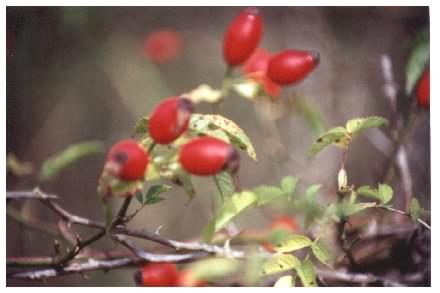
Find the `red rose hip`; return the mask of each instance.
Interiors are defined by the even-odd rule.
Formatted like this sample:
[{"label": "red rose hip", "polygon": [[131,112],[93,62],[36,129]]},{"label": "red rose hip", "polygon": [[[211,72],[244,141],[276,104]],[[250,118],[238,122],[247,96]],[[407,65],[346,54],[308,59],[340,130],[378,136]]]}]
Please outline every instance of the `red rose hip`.
[{"label": "red rose hip", "polygon": [[169,97],[158,104],[154,109],[149,120],[149,134],[157,144],[169,144],[178,138],[187,128],[193,110],[191,101],[185,98],[179,97]]},{"label": "red rose hip", "polygon": [[144,178],[145,172],[149,161],[148,154],[140,144],[135,140],[129,139],[125,139],[127,140],[122,140],[117,143],[113,145],[108,154],[107,159],[107,164],[112,165],[112,171],[116,177],[122,180],[127,181],[133,181],[138,180]]},{"label": "red rose hip", "polygon": [[167,263],[150,263],[145,265],[141,271],[135,274],[135,279],[136,283],[142,286],[153,287],[165,287],[176,286],[178,277],[178,273],[177,268],[175,264]]},{"label": "red rose hip", "polygon": [[223,44],[223,53],[224,59],[229,66],[235,66],[244,63],[257,47],[261,38],[263,28],[262,19],[257,8],[247,8],[238,15],[229,26],[225,32]]},{"label": "red rose hip", "polygon": [[234,173],[238,170],[239,164],[239,153],[229,144],[216,138],[206,136],[194,139],[181,147],[179,154],[179,160],[181,165],[188,173],[201,176],[205,176],[217,174],[219,172],[226,169]]},{"label": "red rose hip", "polygon": [[416,93],[417,101],[419,106],[427,109],[430,105],[430,70],[426,69],[422,75],[419,81],[417,86]]},{"label": "red rose hip", "polygon": [[268,77],[273,81],[281,85],[290,85],[298,82],[304,79],[309,74],[310,74],[319,63],[319,54],[314,51],[308,51],[294,50],[290,49],[281,52],[272,57],[268,66]]}]

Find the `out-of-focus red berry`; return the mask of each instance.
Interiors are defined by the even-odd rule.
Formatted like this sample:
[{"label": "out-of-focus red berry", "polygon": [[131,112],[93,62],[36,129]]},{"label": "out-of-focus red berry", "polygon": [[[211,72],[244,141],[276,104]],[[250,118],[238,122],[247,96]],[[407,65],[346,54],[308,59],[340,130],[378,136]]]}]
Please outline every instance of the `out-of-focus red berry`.
[{"label": "out-of-focus red berry", "polygon": [[[274,219],[273,220],[270,226],[270,230],[283,230],[289,233],[292,233],[298,230],[298,225],[296,221],[292,218],[288,216],[281,216]],[[267,251],[273,253],[274,251],[272,243],[268,242],[263,242],[263,246]]]},{"label": "out-of-focus red berry", "polygon": [[269,51],[263,48],[258,48],[246,61],[241,71],[249,78],[254,80],[263,86],[264,91],[268,94],[273,97],[279,96],[281,91],[281,87],[277,84],[267,77],[267,73],[268,65],[272,55]]},{"label": "out-of-focus red berry", "polygon": [[281,85],[290,85],[298,82],[302,80],[315,69],[319,62],[319,54],[314,51],[303,51],[290,49],[281,52],[273,56],[269,62],[267,74],[271,80]]},{"label": "out-of-focus red berry", "polygon": [[114,175],[120,179],[126,181],[132,181],[139,180],[144,178],[149,159],[148,154],[140,144],[136,140],[130,139],[125,139],[127,140],[122,140],[117,143],[113,145],[108,154],[107,159],[107,163],[113,166]]},{"label": "out-of-focus red berry", "polygon": [[271,224],[271,229],[282,229],[292,233],[298,230],[298,225],[296,221],[292,218],[288,216],[281,216],[274,219]]},{"label": "out-of-focus red berry", "polygon": [[181,270],[183,271],[179,272],[177,280],[176,285],[180,287],[203,287],[207,285],[207,282],[202,280],[198,280],[195,278],[190,270]]},{"label": "out-of-focus red berry", "polygon": [[229,66],[235,66],[243,64],[246,60],[253,52],[257,47],[261,38],[263,27],[262,19],[257,8],[253,7],[254,8],[248,8],[244,10],[231,22],[224,35],[223,48],[223,53],[224,59]]},{"label": "out-of-focus red berry", "polygon": [[217,138],[205,136],[205,137],[196,138],[181,147],[179,154],[179,160],[181,165],[188,173],[201,176],[213,175],[225,169],[228,169],[233,172],[237,172],[239,165],[239,156],[237,151],[229,144]]},{"label": "out-of-focus red berry", "polygon": [[183,43],[181,35],[177,31],[169,29],[163,29],[161,30],[157,30],[148,35],[144,42],[144,53],[152,62],[160,64],[169,62],[174,60],[180,53],[183,47]]},{"label": "out-of-focus red berry", "polygon": [[416,94],[418,105],[423,108],[428,109],[430,105],[430,72],[429,68],[424,71],[424,72],[417,85]]},{"label": "out-of-focus red berry", "polygon": [[149,120],[148,129],[149,127],[149,134],[157,144],[168,144],[172,142],[182,135],[184,131],[188,128],[189,121],[193,110],[192,103],[189,99],[178,97],[170,97],[163,100],[154,108]]},{"label": "out-of-focus red berry", "polygon": [[178,276],[178,272],[175,264],[167,263],[150,263],[145,265],[141,271],[139,275],[135,276],[136,280],[140,285],[150,287],[168,287],[177,285]]}]

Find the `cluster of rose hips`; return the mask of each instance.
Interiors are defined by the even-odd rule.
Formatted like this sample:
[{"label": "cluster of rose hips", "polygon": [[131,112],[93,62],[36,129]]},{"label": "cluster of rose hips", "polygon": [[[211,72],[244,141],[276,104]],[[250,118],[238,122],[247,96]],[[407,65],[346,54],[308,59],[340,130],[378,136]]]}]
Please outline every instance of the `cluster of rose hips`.
[{"label": "cluster of rose hips", "polygon": [[307,51],[292,49],[287,49],[272,55],[268,50],[258,47],[263,31],[263,21],[258,9],[253,7],[243,10],[233,21],[226,30],[223,45],[223,54],[225,62],[228,64],[229,68],[233,68],[237,66],[244,65],[242,71],[249,77],[253,79],[261,85],[266,93],[272,96],[277,96],[280,91],[280,86],[285,86],[297,83],[305,78],[308,74],[312,72],[319,62],[319,54],[314,51]]},{"label": "cluster of rose hips", "polygon": [[206,285],[206,282],[202,280],[198,280],[195,278],[190,270],[186,270],[178,271],[177,266],[172,263],[148,263],[139,271],[135,273],[134,277],[135,281],[139,286],[154,287],[201,287]]},{"label": "cluster of rose hips", "polygon": [[[221,171],[226,169],[234,173],[238,170],[239,162],[239,156],[237,150],[227,143],[214,137],[205,136],[193,139],[181,146],[178,154],[178,158],[181,165],[188,173],[201,176],[213,175]],[[182,97],[170,97],[160,102],[154,109],[150,117],[148,124],[149,135],[153,140],[155,144],[159,144],[166,145],[171,143],[181,136],[187,129],[193,109],[191,101]],[[111,166],[112,175],[124,181],[134,181],[144,179],[149,161],[149,153],[143,146],[133,139],[125,139],[113,145],[108,154],[107,161],[107,167]]]}]

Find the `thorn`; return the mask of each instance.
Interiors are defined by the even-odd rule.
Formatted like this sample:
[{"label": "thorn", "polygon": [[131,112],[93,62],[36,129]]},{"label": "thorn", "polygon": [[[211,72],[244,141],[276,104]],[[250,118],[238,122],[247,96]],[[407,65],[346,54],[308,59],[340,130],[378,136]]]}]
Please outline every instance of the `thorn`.
[{"label": "thorn", "polygon": [[155,234],[160,235],[160,232],[163,227],[163,225],[161,225],[157,227],[154,233]]}]

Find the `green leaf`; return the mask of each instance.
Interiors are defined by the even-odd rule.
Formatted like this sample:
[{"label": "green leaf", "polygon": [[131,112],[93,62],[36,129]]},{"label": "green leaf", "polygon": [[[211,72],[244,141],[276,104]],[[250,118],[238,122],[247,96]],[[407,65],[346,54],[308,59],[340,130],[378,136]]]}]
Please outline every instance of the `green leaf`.
[{"label": "green leaf", "polygon": [[409,208],[409,213],[413,221],[416,222],[425,212],[425,211],[421,206],[417,198],[413,197],[411,200]]},{"label": "green leaf", "polygon": [[237,273],[239,268],[239,261],[229,258],[223,258],[219,257],[217,258],[209,258],[192,263],[185,268],[190,271],[191,271],[191,275],[194,279],[199,280],[210,281],[214,280],[221,279],[230,275]]},{"label": "green leaf", "polygon": [[283,197],[287,195],[286,194],[285,192],[279,188],[274,186],[267,186],[263,185],[256,188],[253,191],[257,197],[257,206],[260,206],[273,202],[273,201]]},{"label": "green leaf", "polygon": [[311,104],[309,99],[304,98],[300,98],[302,99],[297,100],[299,108],[305,120],[308,125],[312,130],[315,135],[321,135],[325,130],[325,125],[324,120],[321,113],[317,108],[318,107]]},{"label": "green leaf", "polygon": [[333,263],[335,258],[334,257],[330,251],[324,243],[323,241],[318,240],[312,243],[312,251],[315,257],[322,263],[330,267],[331,267]]},{"label": "green leaf", "polygon": [[381,204],[385,204],[389,202],[392,199],[393,195],[393,191],[391,187],[385,184],[379,184],[378,190],[369,186],[362,186],[358,188],[357,193],[366,197],[372,198],[380,201]]},{"label": "green leaf", "polygon": [[231,197],[226,200],[221,208],[218,212],[216,216],[210,221],[204,231],[203,236],[204,240],[208,242],[212,238],[213,234],[217,232],[221,229],[235,217],[247,208],[255,204],[258,199],[255,193],[248,191],[244,191],[240,193],[234,193]]},{"label": "green leaf", "polygon": [[264,263],[262,266],[262,274],[264,275],[268,275],[277,273],[291,270],[296,268],[299,266],[301,266],[301,262],[298,258],[291,254],[282,254],[280,255],[275,255]]},{"label": "green leaf", "polygon": [[304,260],[300,265],[295,268],[301,281],[302,282],[304,287],[313,287],[317,286],[316,275],[316,273],[313,265],[311,261],[309,260]]},{"label": "green leaf", "polygon": [[375,207],[377,203],[352,203],[348,200],[344,200],[339,206],[339,214],[345,217],[351,216],[364,210],[368,208]]},{"label": "green leaf", "polygon": [[352,119],[347,121],[346,125],[346,129],[349,133],[354,134],[354,135],[359,133],[364,130],[371,128],[383,126],[389,122],[385,119],[381,117],[375,116],[369,116],[371,117],[362,118],[358,118]]},{"label": "green leaf", "polygon": [[43,164],[40,171],[40,177],[43,181],[51,179],[53,177],[61,171],[80,159],[87,156],[92,155],[103,152],[103,144],[98,141],[88,141],[80,143],[71,145],[64,150],[48,158]]},{"label": "green leaf", "polygon": [[315,185],[311,185],[306,191],[305,194],[305,198],[306,198],[308,202],[315,202],[316,198],[316,196],[318,193],[321,187],[321,185],[319,184],[313,184]]},{"label": "green leaf", "polygon": [[337,127],[328,131],[319,137],[311,147],[309,150],[309,155],[311,156],[315,155],[327,146],[333,143],[338,143],[344,138],[347,136],[347,131],[345,128],[341,127]]},{"label": "green leaf", "polygon": [[138,192],[136,196],[137,200],[143,205],[149,205],[157,203],[165,199],[159,196],[160,194],[165,192],[171,189],[172,187],[168,185],[163,184],[161,185],[155,185],[151,186],[147,192]]},{"label": "green leaf", "polygon": [[224,171],[226,172],[220,172],[219,174],[215,175],[219,184],[219,186],[221,190],[222,195],[225,197],[229,197],[233,194],[235,190],[233,182],[230,174],[229,173],[229,172]]},{"label": "green leaf", "polygon": [[303,235],[295,234],[291,234],[286,238],[282,241],[274,245],[274,250],[278,252],[290,252],[295,251],[309,246],[313,243],[312,242],[309,238]]},{"label": "green leaf", "polygon": [[247,153],[252,159],[257,160],[255,150],[249,138],[241,128],[237,124],[230,120],[220,115],[200,114],[192,114],[189,126],[189,129],[198,134],[210,135],[213,130],[220,129],[225,132],[228,137],[231,144],[240,149],[247,152]]},{"label": "green leaf", "polygon": [[136,124],[134,130],[134,134],[144,135],[148,134],[148,117],[144,117],[140,119],[136,122]]},{"label": "green leaf", "polygon": [[287,195],[290,200],[293,196],[296,188],[299,181],[299,178],[291,176],[287,176],[283,178],[281,182],[281,188]]},{"label": "green leaf", "polygon": [[175,173],[176,179],[175,178],[176,183],[182,187],[189,198],[188,202],[192,200],[195,196],[196,192],[191,179],[191,175],[181,170],[177,170]]},{"label": "green leaf", "polygon": [[283,276],[279,278],[276,282],[273,287],[282,288],[294,287],[294,285],[293,280],[294,282],[293,276],[289,275],[285,276]]},{"label": "green leaf", "polygon": [[393,197],[393,191],[391,187],[389,185],[385,184],[379,184],[378,191],[379,194],[381,198],[381,203],[383,204],[387,204]]},{"label": "green leaf", "polygon": [[424,70],[426,65],[429,61],[430,55],[430,47],[429,34],[427,34],[427,37],[421,38],[417,44],[413,48],[410,56],[406,65],[406,81],[405,90],[407,95],[411,95],[414,89]]}]

